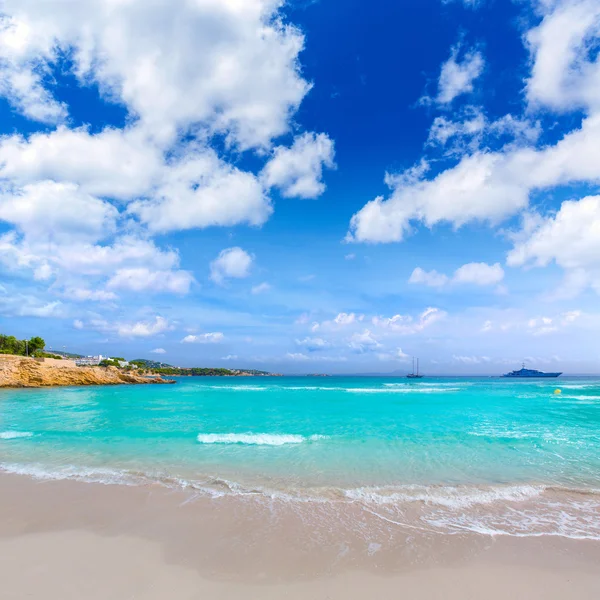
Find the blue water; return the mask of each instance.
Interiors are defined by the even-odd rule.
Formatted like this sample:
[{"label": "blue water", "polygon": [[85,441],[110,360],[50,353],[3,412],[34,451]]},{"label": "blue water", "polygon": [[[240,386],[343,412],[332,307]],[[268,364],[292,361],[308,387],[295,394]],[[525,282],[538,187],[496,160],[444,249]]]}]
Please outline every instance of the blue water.
[{"label": "blue water", "polygon": [[406,380],[381,378],[181,378],[176,385],[0,390],[0,469],[45,478],[69,478],[116,483],[145,484],[149,482],[188,487],[218,496],[225,493],[286,494],[290,497],[374,500],[389,506],[413,500],[454,509],[475,506],[480,513],[483,499],[502,504],[539,511],[531,502],[537,499],[548,509],[558,502],[561,514],[575,520],[561,529],[584,537],[600,535],[600,379],[513,380],[475,378]]}]

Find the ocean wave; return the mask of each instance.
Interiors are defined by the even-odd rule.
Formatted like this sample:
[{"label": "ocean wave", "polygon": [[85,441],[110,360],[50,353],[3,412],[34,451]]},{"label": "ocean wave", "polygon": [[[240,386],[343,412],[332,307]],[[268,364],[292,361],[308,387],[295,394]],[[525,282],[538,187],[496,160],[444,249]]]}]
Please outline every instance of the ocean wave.
[{"label": "ocean wave", "polygon": [[0,433],[0,439],[9,440],[15,439],[32,437],[34,435],[32,432],[14,431],[5,431]]},{"label": "ocean wave", "polygon": [[451,388],[431,387],[411,387],[407,386],[406,388],[395,387],[379,388],[346,388],[345,391],[352,393],[356,393],[375,394],[380,393],[384,394],[403,393],[407,394],[430,393],[439,393],[456,392],[461,391],[460,388],[455,387]]},{"label": "ocean wave", "polygon": [[247,433],[241,434],[231,433],[221,434],[212,433],[208,434],[200,434],[196,437],[198,442],[204,444],[229,444],[252,445],[280,446],[288,444],[300,444],[309,441],[316,441],[328,438],[326,436],[318,435],[314,435],[306,437],[301,435],[293,434],[270,434],[260,433],[262,434]]},{"label": "ocean wave", "polygon": [[119,470],[104,468],[92,468],[80,467],[69,465],[52,467],[39,464],[22,464],[0,463],[0,470],[6,473],[29,476],[34,479],[41,480],[53,480],[57,481],[70,480],[92,483],[96,483],[118,485],[127,485],[132,486],[139,485],[149,482],[145,476]]},{"label": "ocean wave", "polygon": [[243,385],[206,385],[200,384],[198,387],[202,389],[220,390],[235,391],[239,391],[243,392],[248,391],[267,391],[271,388],[265,386]]},{"label": "ocean wave", "polygon": [[[309,511],[301,513],[308,519],[315,517],[326,520],[329,528],[338,519],[341,527],[354,526],[356,515],[350,507],[362,509],[367,517],[373,517],[384,522],[386,527],[397,527],[421,530],[431,534],[447,535],[470,533],[488,536],[536,537],[553,536],[574,539],[600,540],[600,489],[576,489],[538,485],[472,486],[466,485],[448,486],[407,485],[384,487],[364,487],[351,489],[333,488],[271,488],[238,483],[218,477],[191,480],[153,473],[140,473],[103,468],[89,468],[72,466],[48,467],[42,465],[0,464],[0,471],[27,476],[40,480],[68,480],[109,485],[160,485],[169,489],[186,490],[191,493],[188,502],[200,496],[215,499],[233,497],[248,501],[265,502],[271,511],[274,501],[293,510]],[[369,540],[368,526],[362,529]],[[313,506],[318,504],[320,509],[316,512]]]},{"label": "ocean wave", "polygon": [[456,509],[461,509],[507,501],[518,502],[537,497],[547,489],[543,486],[524,485],[488,487],[454,486],[430,486],[408,485],[398,487],[366,487],[349,490],[344,493],[351,500],[372,504],[383,505],[418,502]]}]

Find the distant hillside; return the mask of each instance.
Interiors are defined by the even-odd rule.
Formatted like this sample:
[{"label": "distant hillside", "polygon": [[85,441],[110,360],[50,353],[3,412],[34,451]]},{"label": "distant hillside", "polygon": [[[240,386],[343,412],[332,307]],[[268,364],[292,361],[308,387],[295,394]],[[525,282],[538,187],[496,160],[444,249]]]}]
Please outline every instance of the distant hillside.
[{"label": "distant hillside", "polygon": [[152,369],[167,368],[174,368],[169,364],[158,361],[156,361],[145,359],[135,359],[130,361],[129,360],[130,364],[134,364],[138,365],[142,368]]},{"label": "distant hillside", "polygon": [[174,367],[166,363],[145,359],[136,359],[129,362],[133,365],[137,365],[140,369],[151,370],[162,375],[181,376],[270,376],[274,374],[265,371],[261,371],[253,369],[234,369],[218,368],[196,367]]}]

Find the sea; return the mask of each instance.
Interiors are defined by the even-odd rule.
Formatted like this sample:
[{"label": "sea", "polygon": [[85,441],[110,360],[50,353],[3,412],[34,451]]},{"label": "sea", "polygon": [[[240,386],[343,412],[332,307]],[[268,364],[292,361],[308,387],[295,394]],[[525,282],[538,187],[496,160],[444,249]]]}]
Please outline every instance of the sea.
[{"label": "sea", "polygon": [[234,378],[180,377],[175,385],[137,385],[0,390],[0,471],[25,475],[41,480],[74,480],[106,485],[155,486],[186,490],[218,502],[224,498],[293,505],[334,506],[336,511],[358,506],[383,521],[447,535],[460,532],[523,537],[553,536],[600,540],[600,378],[564,378],[549,380],[516,380],[496,378],[426,378],[419,380],[377,377],[256,377]]}]

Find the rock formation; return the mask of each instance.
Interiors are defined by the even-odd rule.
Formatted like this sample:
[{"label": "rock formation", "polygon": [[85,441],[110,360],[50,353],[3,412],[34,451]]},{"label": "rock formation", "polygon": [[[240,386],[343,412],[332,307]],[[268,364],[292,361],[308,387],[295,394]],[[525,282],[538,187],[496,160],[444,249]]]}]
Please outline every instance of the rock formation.
[{"label": "rock formation", "polygon": [[138,374],[124,372],[114,367],[77,367],[70,361],[48,360],[9,355],[0,355],[0,387],[33,387],[131,384],[174,383],[174,381],[163,379],[159,376],[153,377],[145,377]]}]

